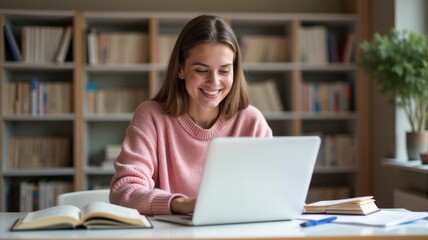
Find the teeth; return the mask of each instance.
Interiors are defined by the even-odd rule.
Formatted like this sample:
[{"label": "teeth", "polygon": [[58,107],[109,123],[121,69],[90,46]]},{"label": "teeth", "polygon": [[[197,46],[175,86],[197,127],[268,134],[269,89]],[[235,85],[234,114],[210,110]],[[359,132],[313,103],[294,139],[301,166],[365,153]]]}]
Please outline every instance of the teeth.
[{"label": "teeth", "polygon": [[209,95],[214,95],[218,94],[220,90],[216,90],[210,91],[202,89],[203,92]]}]

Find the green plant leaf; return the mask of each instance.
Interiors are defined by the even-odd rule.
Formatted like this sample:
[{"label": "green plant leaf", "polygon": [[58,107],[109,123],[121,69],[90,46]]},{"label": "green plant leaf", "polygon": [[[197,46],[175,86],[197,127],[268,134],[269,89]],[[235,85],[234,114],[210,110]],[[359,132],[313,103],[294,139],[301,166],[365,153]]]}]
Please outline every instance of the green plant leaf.
[{"label": "green plant leaf", "polygon": [[390,102],[394,102],[400,107],[406,110],[406,113],[414,132],[425,130],[425,120],[428,103],[428,40],[427,36],[407,30],[403,30],[391,29],[390,33],[383,36],[377,33],[374,33],[372,41],[364,41],[360,46],[362,50],[357,59],[357,65],[364,71],[374,80],[379,83],[382,93],[388,94],[388,96],[393,96]]}]

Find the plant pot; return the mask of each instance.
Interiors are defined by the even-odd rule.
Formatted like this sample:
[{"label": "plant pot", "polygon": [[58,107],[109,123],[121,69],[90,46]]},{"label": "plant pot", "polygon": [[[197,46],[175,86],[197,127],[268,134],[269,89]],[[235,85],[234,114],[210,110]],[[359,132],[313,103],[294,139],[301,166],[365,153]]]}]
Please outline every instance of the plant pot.
[{"label": "plant pot", "polygon": [[422,165],[423,164],[428,164],[428,152],[424,152],[426,153],[421,153],[420,156]]},{"label": "plant pot", "polygon": [[428,132],[426,131],[421,133],[415,132],[407,132],[406,135],[406,142],[408,158],[410,160],[420,160],[420,154],[428,151]]}]

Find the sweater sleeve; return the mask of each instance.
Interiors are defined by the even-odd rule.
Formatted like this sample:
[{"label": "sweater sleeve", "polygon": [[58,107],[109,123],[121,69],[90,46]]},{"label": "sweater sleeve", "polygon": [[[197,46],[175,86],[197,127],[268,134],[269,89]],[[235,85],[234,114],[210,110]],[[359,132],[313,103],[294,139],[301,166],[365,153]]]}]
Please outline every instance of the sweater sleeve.
[{"label": "sweater sleeve", "polygon": [[254,137],[272,137],[273,135],[272,130],[263,115],[258,109],[251,105],[245,110],[243,118],[245,119],[245,122],[251,126],[251,130],[250,131]]},{"label": "sweater sleeve", "polygon": [[154,122],[149,119],[150,114],[139,113],[141,114],[134,114],[134,117],[130,125],[127,129],[120,153],[114,164],[116,172],[112,179],[110,190],[110,202],[124,206],[137,209],[141,213],[146,215],[163,214],[171,214],[170,207],[170,203],[173,198],[181,195],[177,194],[173,194],[163,190],[155,188],[156,184],[154,179],[157,174],[157,170],[156,141],[157,137]]}]

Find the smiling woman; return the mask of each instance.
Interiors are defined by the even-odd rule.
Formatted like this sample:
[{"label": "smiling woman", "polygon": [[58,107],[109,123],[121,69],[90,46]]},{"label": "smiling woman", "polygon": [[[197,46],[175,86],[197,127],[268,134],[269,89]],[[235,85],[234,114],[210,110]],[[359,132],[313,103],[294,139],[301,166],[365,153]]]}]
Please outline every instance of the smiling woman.
[{"label": "smiling woman", "polygon": [[180,213],[193,213],[209,142],[216,137],[235,137],[240,136],[263,137],[272,137],[272,131],[260,111],[249,104],[247,84],[242,69],[240,49],[234,33],[227,23],[219,17],[203,15],[192,19],[182,30],[174,46],[163,83],[157,95],[150,101],[144,102],[135,110],[133,118],[126,132],[121,151],[115,163],[116,172],[111,182],[110,202],[137,209],[145,215]]},{"label": "smiling woman", "polygon": [[233,65],[234,53],[232,49],[226,45],[221,43],[205,43],[197,46],[192,49],[189,58],[185,60],[185,64],[180,70],[178,74],[179,78],[183,80],[189,97],[189,105],[187,111],[190,117],[194,120],[196,124],[203,128],[210,128],[219,115],[219,108],[220,104],[226,97],[230,91],[233,83]]}]

